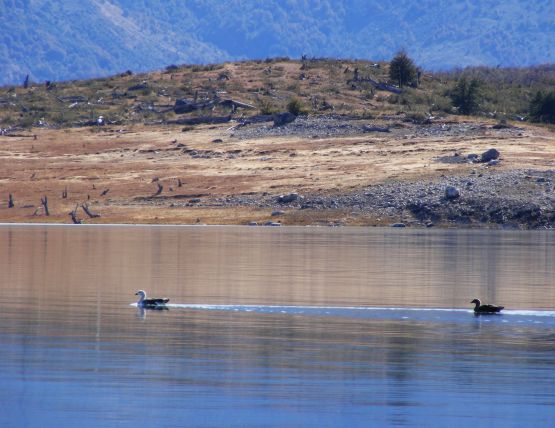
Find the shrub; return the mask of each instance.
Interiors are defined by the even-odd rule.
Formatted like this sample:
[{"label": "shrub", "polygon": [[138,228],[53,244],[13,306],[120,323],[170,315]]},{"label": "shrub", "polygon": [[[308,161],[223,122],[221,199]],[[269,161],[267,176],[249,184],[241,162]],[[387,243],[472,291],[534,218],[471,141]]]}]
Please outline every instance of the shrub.
[{"label": "shrub", "polygon": [[545,94],[542,92],[538,91],[536,95],[530,103],[529,110],[529,114],[533,121],[540,122],[551,123],[555,123],[555,90]]},{"label": "shrub", "polygon": [[270,101],[262,99],[258,102],[260,111],[260,114],[265,115],[272,115],[278,112],[278,110]]},{"label": "shrub", "polygon": [[480,88],[481,84],[479,80],[473,77],[470,81],[464,76],[459,79],[459,80],[451,92],[450,97],[454,106],[458,108],[459,113],[468,115],[476,113],[478,111],[481,94]]},{"label": "shrub", "polygon": [[390,64],[389,75],[391,80],[397,83],[401,87],[411,84],[416,81],[417,73],[416,67],[413,62],[404,51],[400,51],[392,60]]},{"label": "shrub", "polygon": [[288,103],[287,106],[287,111],[297,116],[304,113],[304,109],[302,104],[301,101],[296,98],[291,98]]}]

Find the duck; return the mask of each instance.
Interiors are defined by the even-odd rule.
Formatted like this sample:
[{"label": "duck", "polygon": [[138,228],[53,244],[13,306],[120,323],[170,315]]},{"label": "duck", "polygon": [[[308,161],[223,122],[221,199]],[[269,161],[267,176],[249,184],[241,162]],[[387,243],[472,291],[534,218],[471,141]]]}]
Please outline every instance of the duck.
[{"label": "duck", "polygon": [[134,294],[140,296],[137,302],[137,306],[143,308],[161,308],[165,307],[166,303],[168,303],[170,299],[168,298],[147,298],[146,292],[143,290],[139,290]]},{"label": "duck", "polygon": [[488,304],[486,304],[482,305],[480,300],[479,299],[475,299],[470,302],[475,304],[474,313],[477,314],[493,314],[498,313],[504,308],[503,306],[499,306]]}]

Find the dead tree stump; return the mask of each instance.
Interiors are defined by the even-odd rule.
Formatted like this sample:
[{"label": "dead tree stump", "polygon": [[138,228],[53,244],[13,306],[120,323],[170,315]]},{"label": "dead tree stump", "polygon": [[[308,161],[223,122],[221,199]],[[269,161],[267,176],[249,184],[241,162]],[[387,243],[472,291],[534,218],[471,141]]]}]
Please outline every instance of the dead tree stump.
[{"label": "dead tree stump", "polygon": [[69,216],[70,214],[73,224],[82,224],[82,220],[77,218],[77,210],[79,206],[78,203],[74,209],[75,210],[70,211]]},{"label": "dead tree stump", "polygon": [[47,216],[49,216],[48,202],[46,194],[42,199],[41,197],[41,204],[43,205],[46,217]]},{"label": "dead tree stump", "polygon": [[158,182],[157,181],[158,188],[157,192],[152,196],[157,196],[161,194],[163,190],[163,185]]}]

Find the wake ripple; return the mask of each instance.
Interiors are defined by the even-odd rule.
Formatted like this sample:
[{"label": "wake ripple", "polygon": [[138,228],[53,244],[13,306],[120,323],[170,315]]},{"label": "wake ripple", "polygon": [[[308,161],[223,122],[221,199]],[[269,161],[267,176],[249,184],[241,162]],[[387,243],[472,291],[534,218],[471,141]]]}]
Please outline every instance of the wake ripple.
[{"label": "wake ripple", "polygon": [[[204,311],[223,311],[280,314],[303,315],[337,316],[359,318],[412,319],[419,319],[423,320],[430,319],[435,320],[439,319],[450,320],[462,319],[461,317],[468,318],[468,315],[473,315],[473,309],[447,308],[394,307],[339,306],[298,306],[276,305],[233,305],[211,304],[168,304],[168,308],[184,309]],[[545,310],[503,310],[502,314],[479,316],[483,319],[505,319],[509,318],[517,320],[533,317],[541,317],[545,319],[553,318],[555,324],[555,311]]]}]

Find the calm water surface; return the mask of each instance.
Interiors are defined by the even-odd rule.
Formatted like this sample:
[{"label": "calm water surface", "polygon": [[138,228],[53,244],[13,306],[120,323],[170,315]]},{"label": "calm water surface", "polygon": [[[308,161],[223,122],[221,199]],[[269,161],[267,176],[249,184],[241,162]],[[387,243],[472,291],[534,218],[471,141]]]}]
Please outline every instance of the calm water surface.
[{"label": "calm water surface", "polygon": [[[546,427],[555,425],[555,233],[539,232],[301,228],[65,226],[0,226],[0,427],[330,427],[401,426]],[[142,311],[132,305],[137,288],[172,300],[168,311]],[[475,297],[507,306],[504,316],[473,316],[468,302]]]}]

